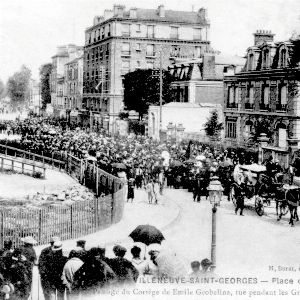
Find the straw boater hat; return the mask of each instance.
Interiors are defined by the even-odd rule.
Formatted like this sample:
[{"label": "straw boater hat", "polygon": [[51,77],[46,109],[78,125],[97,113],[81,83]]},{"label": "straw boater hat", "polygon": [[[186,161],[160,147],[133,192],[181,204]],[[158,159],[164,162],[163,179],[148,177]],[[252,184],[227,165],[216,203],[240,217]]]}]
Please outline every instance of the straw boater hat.
[{"label": "straw boater hat", "polygon": [[27,244],[29,244],[33,245],[37,244],[37,241],[31,236],[25,236],[27,237],[21,238],[21,241]]},{"label": "straw boater hat", "polygon": [[57,251],[62,250],[62,242],[61,241],[58,241],[54,242],[54,243],[52,247],[52,251]]}]

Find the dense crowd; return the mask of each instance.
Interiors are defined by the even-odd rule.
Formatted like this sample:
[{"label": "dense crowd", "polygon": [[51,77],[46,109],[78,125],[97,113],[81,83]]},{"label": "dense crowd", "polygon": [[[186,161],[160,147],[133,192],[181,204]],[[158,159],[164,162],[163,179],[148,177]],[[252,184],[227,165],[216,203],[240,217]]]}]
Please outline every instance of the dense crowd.
[{"label": "dense crowd", "polygon": [[174,253],[157,248],[153,249],[141,256],[142,250],[137,244],[130,248],[130,255],[122,245],[114,245],[113,250],[113,257],[107,257],[105,248],[95,247],[86,250],[86,240],[77,240],[77,245],[67,253],[63,248],[63,244],[57,236],[52,237],[49,246],[43,249],[38,258],[34,246],[36,242],[33,237],[28,236],[21,239],[25,245],[14,249],[11,241],[5,241],[0,253],[0,299],[11,299],[15,300],[28,299],[32,291],[33,268],[37,265],[39,272],[41,285],[45,300],[55,299],[63,300],[66,294],[67,299],[81,299],[80,297],[99,293],[104,290],[136,284],[138,282],[145,282],[145,278],[164,279],[171,283],[176,278],[186,278],[192,282],[204,276],[212,275],[211,270],[212,262],[208,259],[204,259],[200,262],[195,260],[191,264],[191,270],[187,270],[183,261]]},{"label": "dense crowd", "polygon": [[[243,163],[250,163],[256,160],[255,155],[232,149],[227,150],[206,145],[198,141],[177,143],[168,141],[161,143],[148,137],[131,135],[127,137],[111,136],[104,131],[90,132],[81,128],[69,129],[64,122],[50,118],[33,117],[22,121],[11,121],[0,124],[0,127],[9,132],[21,135],[21,139],[14,142],[10,141],[10,145],[42,155],[62,159],[68,153],[77,157],[95,160],[101,169],[116,175],[120,168],[126,172],[126,179],[131,181],[131,186],[144,187],[151,181],[154,186],[148,186],[148,190],[153,190],[156,182],[161,188],[164,184],[176,188],[182,187],[188,189],[198,196],[201,191],[202,195],[212,174],[217,174],[226,187],[230,185],[228,173],[232,173],[234,165],[238,162]],[[202,181],[201,187],[197,185],[197,178]]]}]

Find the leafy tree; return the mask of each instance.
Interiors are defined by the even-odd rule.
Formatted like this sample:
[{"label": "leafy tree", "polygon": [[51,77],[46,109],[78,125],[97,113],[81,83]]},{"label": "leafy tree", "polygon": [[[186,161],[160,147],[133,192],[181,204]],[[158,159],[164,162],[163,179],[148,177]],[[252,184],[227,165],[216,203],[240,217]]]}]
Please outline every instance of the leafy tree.
[{"label": "leafy tree", "polygon": [[1,79],[0,80],[0,99],[4,98],[5,96],[6,91],[4,90],[6,89],[5,86],[5,85]]},{"label": "leafy tree", "polygon": [[272,142],[274,137],[274,132],[275,130],[273,124],[274,121],[273,118],[262,117],[258,117],[254,123],[253,128],[251,131],[250,136],[250,140],[256,143],[257,142],[259,141],[259,137],[260,137],[262,133],[266,134],[267,138],[271,139],[270,140],[270,142]]},{"label": "leafy tree", "polygon": [[217,139],[220,137],[220,133],[223,128],[224,128],[223,123],[219,122],[219,119],[217,110],[213,110],[208,120],[207,121],[204,125],[204,129],[206,133],[206,135],[210,137],[210,138]]},{"label": "leafy tree", "polygon": [[52,64],[50,63],[49,63],[42,65],[40,68],[40,77],[41,95],[42,105],[42,109],[45,109],[47,104],[47,103],[51,103],[51,99],[50,80],[50,76],[52,69]]},{"label": "leafy tree", "polygon": [[[160,98],[159,97],[160,83],[159,74],[159,70],[145,69],[140,69],[126,74],[124,78],[124,103],[127,110],[136,110],[139,114],[140,118],[142,118],[143,114],[146,114],[150,105],[159,105]],[[167,103],[172,101],[173,97],[172,91],[170,86],[173,78],[167,71],[163,70],[162,73],[163,85],[162,89],[163,97],[163,104]]]},{"label": "leafy tree", "polygon": [[7,84],[7,93],[11,100],[12,105],[15,110],[17,107],[24,106],[26,102],[29,98],[29,86],[31,75],[31,70],[24,65],[23,65],[19,71],[15,73],[10,77],[9,78]]}]

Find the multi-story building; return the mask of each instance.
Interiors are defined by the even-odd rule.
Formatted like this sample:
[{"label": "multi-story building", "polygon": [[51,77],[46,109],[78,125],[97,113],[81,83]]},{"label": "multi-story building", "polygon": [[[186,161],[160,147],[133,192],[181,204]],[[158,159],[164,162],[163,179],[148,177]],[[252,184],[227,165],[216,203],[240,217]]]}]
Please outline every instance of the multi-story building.
[{"label": "multi-story building", "polygon": [[40,110],[42,106],[41,99],[41,93],[40,84],[37,80],[31,79],[30,78],[29,89],[29,108],[32,112],[36,114],[40,114]]},{"label": "multi-story building", "polygon": [[210,25],[206,15],[206,10],[202,8],[198,12],[194,12],[166,10],[162,4],[156,9],[148,9],[132,8],[126,11],[124,6],[114,5],[113,10],[105,10],[103,16],[94,18],[94,25],[85,31],[84,71],[84,84],[83,107],[87,112],[92,111],[100,124],[114,132],[115,120],[123,106],[123,88],[122,81],[125,74],[136,69],[159,68],[161,64],[165,70],[177,57],[196,58],[210,48],[209,33]]},{"label": "multi-story building", "polygon": [[65,64],[83,55],[83,51],[82,47],[70,44],[66,46],[60,46],[57,48],[57,52],[52,58],[52,70],[50,76],[51,105],[53,109],[54,115],[59,116],[66,116],[66,106],[67,102],[65,98],[67,90],[65,84]]},{"label": "multi-story building", "polygon": [[82,55],[72,60],[65,64],[65,105],[67,116],[70,122],[79,123],[81,122],[80,114],[80,110],[82,107],[83,85],[83,50]]},{"label": "multi-story building", "polygon": [[242,71],[232,76],[225,77],[224,81],[225,95],[224,93],[225,137],[227,141],[236,143],[241,145],[252,140],[253,132],[257,132],[258,124],[269,124],[269,127],[264,129],[270,136],[269,144],[264,149],[265,156],[272,154],[274,158],[278,158],[282,164],[286,166],[289,158],[300,145],[300,101],[299,97],[300,77],[300,38],[296,38],[285,42],[280,42],[274,43],[273,39],[274,35],[269,31],[263,31],[261,30],[254,33],[254,46],[248,48],[246,56],[246,64]]},{"label": "multi-story building", "polygon": [[[204,125],[209,117],[210,113],[214,110],[218,111],[220,121],[223,121],[223,99],[224,91],[223,82],[224,74],[228,75],[232,68],[239,72],[245,64],[245,59],[238,56],[230,56],[212,52],[213,53],[205,53],[198,59],[180,61],[170,65],[168,69],[174,80],[171,85],[173,92],[173,102],[162,106],[162,111],[160,115],[160,106],[150,106],[148,114],[148,135],[156,139],[160,139],[160,133],[167,132],[170,123],[176,125],[181,124],[185,128],[184,135],[185,138],[205,139]],[[162,119],[160,123],[160,116]]]}]

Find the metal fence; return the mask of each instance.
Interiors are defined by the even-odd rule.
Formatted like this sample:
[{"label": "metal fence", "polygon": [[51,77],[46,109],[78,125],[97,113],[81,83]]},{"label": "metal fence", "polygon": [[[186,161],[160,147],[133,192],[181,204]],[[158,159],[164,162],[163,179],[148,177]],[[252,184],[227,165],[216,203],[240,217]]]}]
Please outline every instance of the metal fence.
[{"label": "metal fence", "polygon": [[[81,160],[71,155],[66,155],[66,161],[58,162],[51,162],[45,157],[27,152],[26,155],[28,155],[36,161],[41,160],[48,163],[52,166],[58,164],[59,169],[63,165],[66,172],[95,193],[96,198],[92,200],[78,201],[70,205],[63,205],[61,204],[28,209],[15,207],[11,208],[1,207],[0,218],[0,246],[3,246],[4,240],[11,239],[17,247],[20,243],[20,238],[29,235],[33,236],[40,244],[48,243],[51,236],[60,236],[62,240],[77,238],[107,227],[120,221],[122,217],[124,208],[125,188],[124,183],[118,178],[101,170],[96,164]],[[25,151],[16,148],[8,147],[5,149],[4,145],[0,145],[0,148],[10,154],[13,152],[13,155],[23,157]]]}]

